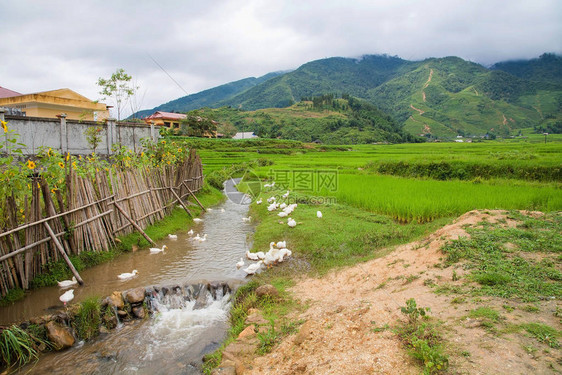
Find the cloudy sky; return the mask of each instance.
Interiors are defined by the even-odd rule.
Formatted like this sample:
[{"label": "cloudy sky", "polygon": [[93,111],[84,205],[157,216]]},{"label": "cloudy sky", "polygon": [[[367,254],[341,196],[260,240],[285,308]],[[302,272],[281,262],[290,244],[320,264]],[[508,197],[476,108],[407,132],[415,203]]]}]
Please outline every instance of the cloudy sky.
[{"label": "cloudy sky", "polygon": [[99,77],[108,77],[118,68],[124,68],[137,82],[140,87],[137,97],[137,107],[151,108],[168,101],[225,83],[252,76],[257,77],[273,71],[294,69],[309,61],[333,56],[356,57],[366,54],[389,54],[412,60],[454,55],[486,65],[502,60],[537,57],[544,52],[562,53],[562,0],[433,0],[309,0],[305,1],[211,0],[117,0],[111,1],[77,0],[0,0],[0,86],[24,93],[29,93],[68,87],[93,100],[101,99],[96,83]]}]

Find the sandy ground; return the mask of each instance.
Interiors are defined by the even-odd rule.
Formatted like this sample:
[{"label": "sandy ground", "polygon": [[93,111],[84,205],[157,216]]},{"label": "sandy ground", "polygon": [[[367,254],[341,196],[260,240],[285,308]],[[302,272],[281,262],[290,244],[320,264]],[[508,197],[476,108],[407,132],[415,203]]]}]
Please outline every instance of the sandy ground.
[{"label": "sandy ground", "polygon": [[[452,282],[453,267],[437,268],[443,257],[440,248],[446,241],[468,235],[463,228],[476,225],[484,219],[490,222],[507,220],[504,225],[512,226],[517,224],[507,219],[505,213],[500,211],[471,211],[460,217],[452,224],[442,228],[423,240],[400,246],[387,256],[333,272],[321,278],[308,278],[299,281],[290,291],[300,302],[308,304],[309,309],[293,318],[306,322],[301,326],[299,333],[289,336],[267,355],[255,358],[245,374],[419,374],[421,369],[406,352],[396,335],[390,329],[375,333],[372,329],[387,324],[392,327],[405,319],[399,310],[409,298],[415,298],[418,306],[431,307],[431,315],[442,321],[447,353],[451,356],[448,374],[525,374],[560,373],[560,350],[554,349],[530,353],[525,350],[526,342],[540,348],[547,347],[520,333],[495,335],[481,327],[478,320],[467,318],[468,312],[479,305],[472,301],[459,304],[451,304],[454,295],[437,295],[424,281],[429,280],[444,281],[454,284],[462,281]],[[545,302],[543,316],[532,316],[559,329],[561,324],[550,311],[556,309],[556,301]],[[510,313],[501,312],[513,323],[526,318],[521,310]],[[480,303],[485,302],[487,306],[497,306],[500,312],[503,301],[485,297]],[[458,267],[455,272],[462,277],[464,271]]]}]

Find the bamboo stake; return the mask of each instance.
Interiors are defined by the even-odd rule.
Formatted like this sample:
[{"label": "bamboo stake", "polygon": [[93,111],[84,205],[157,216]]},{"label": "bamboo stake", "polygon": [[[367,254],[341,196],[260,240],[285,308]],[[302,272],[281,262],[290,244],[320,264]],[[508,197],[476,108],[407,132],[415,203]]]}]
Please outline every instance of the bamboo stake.
[{"label": "bamboo stake", "polygon": [[204,211],[206,212],[206,210],[195,195],[193,191],[186,185],[188,184],[182,183],[187,189],[188,191],[198,204],[203,210]]},{"label": "bamboo stake", "polygon": [[55,245],[61,254],[67,264],[68,265],[79,284],[83,286],[84,282],[68,257],[62,246],[55,235],[51,228],[47,222],[44,222],[44,225],[52,239]]},{"label": "bamboo stake", "polygon": [[139,227],[120,206],[116,203],[114,203],[114,205],[123,216],[132,224],[135,229],[141,233],[145,239],[155,246],[156,246],[156,243]]},{"label": "bamboo stake", "polygon": [[170,188],[170,190],[172,193],[176,198],[177,202],[181,203],[180,204],[188,214],[192,217],[194,216],[192,214],[187,207],[182,201],[173,188]]}]

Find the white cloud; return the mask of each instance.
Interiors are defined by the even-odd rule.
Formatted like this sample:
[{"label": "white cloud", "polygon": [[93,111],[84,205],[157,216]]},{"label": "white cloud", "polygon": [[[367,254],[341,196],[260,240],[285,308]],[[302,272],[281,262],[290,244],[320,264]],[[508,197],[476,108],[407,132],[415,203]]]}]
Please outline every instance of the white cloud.
[{"label": "white cloud", "polygon": [[59,0],[44,2],[28,0],[4,0],[1,4],[0,49],[3,53],[0,68],[0,85],[23,93],[68,87],[92,99],[99,99],[97,83],[98,77],[107,77],[118,68],[123,68],[137,79],[144,94],[143,107],[150,108],[186,94],[150,59],[149,54],[190,94],[228,82],[273,71],[295,68],[311,60],[334,56],[359,56],[365,54],[386,53],[408,59],[455,55],[485,64],[507,59],[536,57],[544,52],[562,53],[562,3],[556,0],[515,0],[508,2],[500,0],[436,0],[432,1],[394,0],[353,0],[345,2],[337,0],[285,1],[272,2],[255,0],[187,1],[164,0],[159,2],[128,0],[110,3],[88,0],[74,2]]}]

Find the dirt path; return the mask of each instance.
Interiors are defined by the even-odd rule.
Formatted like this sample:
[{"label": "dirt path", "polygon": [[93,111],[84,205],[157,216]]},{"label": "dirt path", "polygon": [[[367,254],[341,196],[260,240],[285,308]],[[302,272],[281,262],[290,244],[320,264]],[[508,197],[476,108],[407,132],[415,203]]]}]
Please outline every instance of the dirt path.
[{"label": "dirt path", "polygon": [[424,102],[426,102],[426,95],[424,90],[427,88],[432,79],[433,73],[433,69],[430,69],[430,73],[428,79],[425,84],[422,90],[422,97]]},{"label": "dirt path", "polygon": [[410,106],[413,110],[417,111],[420,115],[424,115],[422,114],[426,112],[422,110],[415,107],[411,104]]},{"label": "dirt path", "polygon": [[[389,330],[374,333],[373,328],[385,325],[394,326],[403,319],[400,309],[409,298],[415,298],[419,306],[430,307],[432,315],[443,322],[451,364],[448,373],[463,374],[505,374],[554,373],[544,362],[537,362],[525,350],[519,338],[515,340],[508,334],[496,338],[473,320],[466,318],[467,312],[474,308],[474,303],[451,304],[452,296],[436,294],[426,280],[452,280],[453,269],[434,267],[444,258],[440,249],[446,241],[467,235],[464,227],[477,225],[484,219],[491,223],[499,221],[510,227],[515,225],[502,211],[471,211],[460,217],[452,224],[442,228],[423,240],[400,246],[387,256],[331,273],[321,278],[306,278],[299,281],[290,291],[302,304],[308,304],[309,308],[294,319],[305,321],[298,334],[289,336],[270,353],[254,359],[251,374],[418,374],[421,370],[406,353],[396,335]],[[455,271],[461,277],[466,271],[458,267]]]}]

